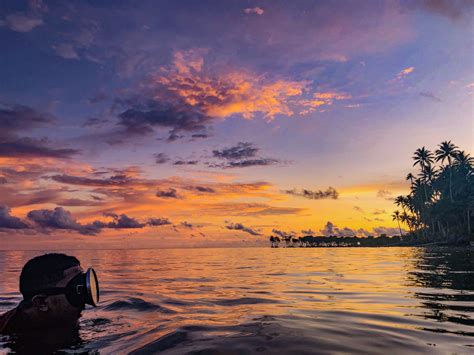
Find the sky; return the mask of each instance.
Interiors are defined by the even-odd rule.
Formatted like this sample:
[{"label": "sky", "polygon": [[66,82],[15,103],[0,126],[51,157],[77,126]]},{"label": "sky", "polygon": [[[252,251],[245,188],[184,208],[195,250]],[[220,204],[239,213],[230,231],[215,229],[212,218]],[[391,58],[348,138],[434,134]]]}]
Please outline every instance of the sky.
[{"label": "sky", "polygon": [[410,190],[404,176],[415,171],[410,157],[422,145],[434,151],[441,141],[450,140],[471,155],[474,150],[473,128],[474,66],[474,0],[367,1],[22,1],[4,0],[0,4],[0,249],[143,247],[194,247],[266,245],[270,235],[398,235],[397,223],[392,220],[393,198]]}]

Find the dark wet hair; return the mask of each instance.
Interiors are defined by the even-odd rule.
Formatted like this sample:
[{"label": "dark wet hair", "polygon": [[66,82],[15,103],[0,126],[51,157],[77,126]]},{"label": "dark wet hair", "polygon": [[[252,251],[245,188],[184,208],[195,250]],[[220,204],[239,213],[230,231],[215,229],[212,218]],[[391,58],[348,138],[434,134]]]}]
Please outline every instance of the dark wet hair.
[{"label": "dark wet hair", "polygon": [[20,275],[19,288],[25,300],[29,300],[43,289],[51,287],[55,287],[58,282],[64,278],[64,270],[74,266],[80,265],[79,261],[76,257],[58,253],[49,253],[34,258],[28,261],[24,266]]}]

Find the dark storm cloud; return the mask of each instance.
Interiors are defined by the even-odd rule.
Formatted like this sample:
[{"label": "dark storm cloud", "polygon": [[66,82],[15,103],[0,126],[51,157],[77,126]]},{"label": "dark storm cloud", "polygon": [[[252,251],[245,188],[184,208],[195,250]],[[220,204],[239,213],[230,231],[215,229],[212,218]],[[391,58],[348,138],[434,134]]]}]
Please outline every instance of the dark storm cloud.
[{"label": "dark storm cloud", "polygon": [[64,159],[70,158],[74,155],[79,154],[81,150],[64,148],[58,149],[48,146],[46,140],[40,140],[29,138],[22,138],[12,141],[0,142],[0,157],[44,157]]},{"label": "dark storm cloud", "polygon": [[213,157],[229,160],[239,160],[241,159],[255,157],[259,150],[259,148],[255,147],[252,143],[246,142],[239,142],[236,146],[220,149],[222,150],[213,150]]},{"label": "dark storm cloud", "polygon": [[173,198],[177,199],[181,198],[178,194],[176,189],[172,188],[171,188],[167,190],[160,190],[156,192],[156,196],[162,198]]},{"label": "dark storm cloud", "polygon": [[155,153],[154,156],[156,164],[162,164],[166,163],[171,160],[170,159],[166,154],[162,153]]},{"label": "dark storm cloud", "polygon": [[326,191],[318,190],[314,191],[306,189],[302,189],[301,191],[297,191],[296,189],[289,190],[285,190],[284,192],[291,195],[302,197],[309,199],[319,200],[322,199],[338,199],[339,194],[333,187],[329,187]]},{"label": "dark storm cloud", "polygon": [[8,181],[5,177],[1,176],[0,177],[0,184],[6,184]]},{"label": "dark storm cloud", "polygon": [[238,230],[257,236],[262,234],[252,228],[246,227],[240,223],[231,223],[227,225],[226,224],[226,228],[230,230]]},{"label": "dark storm cloud", "polygon": [[47,230],[52,229],[52,230],[56,229],[77,231],[81,234],[88,235],[94,235],[100,232],[100,228],[94,225],[85,225],[81,224],[74,220],[70,212],[66,210],[61,207],[57,207],[53,210],[49,210],[45,209],[37,210],[30,211],[27,215],[28,219],[34,222],[38,226],[47,229]]},{"label": "dark storm cloud", "polygon": [[29,228],[27,224],[20,219],[16,217],[10,215],[11,210],[8,206],[0,205],[0,229],[4,228],[7,229],[24,229]]}]

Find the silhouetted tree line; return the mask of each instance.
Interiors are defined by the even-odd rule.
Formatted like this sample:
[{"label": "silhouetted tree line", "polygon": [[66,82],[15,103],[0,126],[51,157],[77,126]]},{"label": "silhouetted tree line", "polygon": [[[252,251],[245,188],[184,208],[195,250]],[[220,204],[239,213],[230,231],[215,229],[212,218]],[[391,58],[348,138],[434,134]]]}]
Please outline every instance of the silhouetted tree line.
[{"label": "silhouetted tree line", "polygon": [[[474,159],[468,154],[460,149],[450,141],[441,142],[434,154],[424,147],[417,149],[413,157],[414,162],[413,166],[419,166],[420,170],[416,176],[410,173],[405,177],[411,186],[409,194],[396,197],[394,203],[403,210],[397,210],[392,214],[393,220],[397,221],[400,235],[390,237],[384,234],[376,238],[372,236],[365,237],[313,236],[294,237],[290,235],[286,236],[270,236],[271,247],[277,247],[281,245],[288,247],[313,247],[413,245],[425,244],[433,242],[445,244],[468,244],[473,238],[474,192]],[[401,224],[407,225],[409,234],[403,235]]]},{"label": "silhouetted tree line", "polygon": [[474,208],[474,195],[473,158],[459,148],[450,141],[440,143],[434,154],[424,147],[417,149],[413,157],[414,162],[413,166],[419,166],[420,170],[416,176],[409,172],[405,179],[411,182],[410,194],[399,196],[395,199],[395,204],[400,207],[402,211],[394,211],[393,219],[406,225],[411,233],[403,239],[421,242],[443,242],[447,244],[465,244],[472,240],[472,219]]}]

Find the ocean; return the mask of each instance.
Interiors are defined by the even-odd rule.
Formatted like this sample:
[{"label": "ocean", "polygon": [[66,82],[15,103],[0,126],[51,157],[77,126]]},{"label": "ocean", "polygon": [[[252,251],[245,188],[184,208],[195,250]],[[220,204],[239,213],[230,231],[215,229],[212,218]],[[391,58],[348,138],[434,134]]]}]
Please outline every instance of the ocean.
[{"label": "ocean", "polygon": [[[83,267],[93,266],[97,271],[101,288],[101,303],[98,308],[86,308],[80,321],[79,332],[69,339],[65,337],[61,344],[24,344],[7,336],[0,336],[0,352],[54,352],[62,354],[149,354],[161,352],[171,354],[274,354],[361,353],[365,354],[474,353],[474,248],[407,248],[269,248],[106,250],[67,250],[63,251],[80,259]],[[18,277],[24,263],[30,258],[45,251],[0,251],[0,313],[12,309],[21,299],[18,289]]]}]

